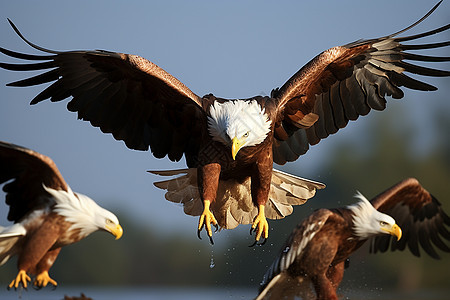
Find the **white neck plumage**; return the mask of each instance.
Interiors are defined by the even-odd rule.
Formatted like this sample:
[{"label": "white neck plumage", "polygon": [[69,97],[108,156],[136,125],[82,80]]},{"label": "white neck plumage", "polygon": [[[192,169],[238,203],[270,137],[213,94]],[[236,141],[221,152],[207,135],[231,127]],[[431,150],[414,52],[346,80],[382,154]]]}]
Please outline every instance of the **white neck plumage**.
[{"label": "white neck plumage", "polygon": [[84,237],[100,229],[104,229],[105,218],[108,218],[118,223],[117,217],[112,213],[101,207],[90,198],[88,196],[81,194],[75,194],[68,186],[68,191],[61,190],[57,190],[43,186],[46,191],[52,196],[56,203],[54,210],[56,213],[64,217],[66,221],[73,223],[69,229],[70,230],[79,229],[81,237]]},{"label": "white neck plumage", "polygon": [[353,214],[353,230],[355,235],[360,239],[367,239],[375,235],[383,234],[387,233],[380,229],[380,222],[385,222],[391,224],[395,224],[395,220],[390,216],[380,212],[374,208],[370,201],[367,200],[361,193],[357,192],[356,196],[354,197],[360,200],[356,203],[347,207]]},{"label": "white neck plumage", "polygon": [[241,147],[258,145],[264,141],[271,129],[271,121],[263,108],[254,100],[233,100],[222,103],[214,102],[210,109],[208,119],[208,127],[209,133],[213,139],[222,143],[227,146],[231,146],[233,138],[239,139],[242,143]]}]

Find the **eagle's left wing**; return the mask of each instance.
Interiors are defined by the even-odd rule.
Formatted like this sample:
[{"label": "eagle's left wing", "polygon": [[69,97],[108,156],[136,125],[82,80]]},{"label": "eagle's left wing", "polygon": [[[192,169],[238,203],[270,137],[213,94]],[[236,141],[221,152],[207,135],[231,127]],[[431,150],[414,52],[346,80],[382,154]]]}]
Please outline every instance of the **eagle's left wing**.
[{"label": "eagle's left wing", "polygon": [[8,84],[8,86],[24,87],[52,83],[30,101],[32,105],[48,99],[53,102],[69,99],[67,107],[70,111],[77,112],[79,118],[90,122],[93,126],[98,127],[105,133],[111,133],[115,139],[124,141],[128,148],[147,151],[149,147],[155,157],[162,158],[166,156],[173,161],[178,161],[185,155],[189,165],[195,165],[200,141],[205,131],[206,115],[204,108],[204,101],[176,78],[152,62],[136,55],[99,50],[85,51],[56,51],[43,48],[25,39],[14,24],[10,20],[10,24],[18,35],[28,44],[47,55],[34,55],[15,52],[0,47],[0,52],[10,57],[32,62],[30,63],[0,63],[0,68],[15,71],[41,71],[38,75]]},{"label": "eagle's left wing", "polygon": [[3,186],[3,190],[6,194],[6,203],[9,207],[8,220],[17,222],[28,213],[35,209],[45,206],[50,206],[55,203],[48,203],[49,198],[43,186],[58,190],[68,191],[68,186],[52,159],[44,155],[29,149],[13,144],[0,141],[0,184],[7,183]]},{"label": "eagle's left wing", "polygon": [[443,251],[450,252],[450,248],[445,242],[445,240],[450,241],[450,233],[447,227],[450,227],[450,217],[446,214],[438,200],[431,195],[427,190],[423,188],[417,180],[413,178],[409,178],[397,184],[371,200],[372,204],[377,210],[393,217],[402,230],[402,237],[398,242],[387,235],[379,236],[372,239],[371,247],[371,251],[376,253],[377,251],[386,252],[391,245],[391,251],[400,250],[404,250],[407,246],[415,256],[420,256],[419,245],[424,249],[427,254],[434,258],[438,259],[439,257],[434,247],[436,246]]},{"label": "eagle's left wing", "polygon": [[425,33],[404,37],[396,36],[420,23],[434,11],[440,2],[421,19],[407,28],[394,34],[380,38],[358,41],[342,46],[332,48],[318,55],[296,73],[279,89],[272,91],[272,96],[277,100],[280,117],[275,126],[275,141],[273,146],[274,162],[280,164],[295,160],[307,151],[310,145],[317,144],[321,140],[336,132],[347,125],[350,120],[354,120],[369,113],[371,109],[384,110],[386,106],[385,96],[391,96],[397,100],[405,95],[399,87],[404,87],[416,90],[429,91],[437,90],[434,86],[407,76],[405,72],[426,76],[433,76],[437,77],[450,76],[450,72],[420,66],[406,62],[405,60],[424,62],[441,62],[450,61],[450,57],[438,57],[421,55],[405,52],[411,50],[433,49],[450,45],[450,41],[427,44],[408,45],[403,43],[442,32],[450,28],[450,24]]}]

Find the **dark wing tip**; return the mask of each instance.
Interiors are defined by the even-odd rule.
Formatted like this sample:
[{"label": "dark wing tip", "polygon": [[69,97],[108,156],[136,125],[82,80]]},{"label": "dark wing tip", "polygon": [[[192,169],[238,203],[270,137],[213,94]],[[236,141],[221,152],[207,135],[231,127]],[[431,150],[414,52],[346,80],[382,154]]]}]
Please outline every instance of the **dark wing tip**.
[{"label": "dark wing tip", "polygon": [[387,37],[387,38],[391,38],[400,34],[416,26],[430,16],[438,7],[442,2],[444,0],[440,0],[437,4],[435,4],[431,10],[426,13],[423,17],[414,23],[407,27],[399,31],[388,36]]},{"label": "dark wing tip", "polygon": [[19,37],[29,45],[34,48],[41,51],[49,53],[57,54],[60,52],[56,51],[47,49],[39,46],[27,40],[19,30],[15,24],[8,18],[7,19],[13,29]]}]

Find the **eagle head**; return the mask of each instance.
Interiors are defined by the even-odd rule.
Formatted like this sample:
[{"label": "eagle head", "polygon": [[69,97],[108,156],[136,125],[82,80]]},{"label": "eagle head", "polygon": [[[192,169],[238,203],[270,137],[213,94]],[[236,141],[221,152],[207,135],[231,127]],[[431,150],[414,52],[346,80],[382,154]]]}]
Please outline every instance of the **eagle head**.
[{"label": "eagle head", "polygon": [[210,109],[208,119],[208,130],[213,139],[222,143],[230,148],[233,159],[235,159],[238,152],[244,147],[255,146],[263,142],[266,138],[271,129],[271,121],[263,108],[254,100],[232,100],[222,103],[214,102]]},{"label": "eagle head", "polygon": [[116,240],[121,238],[123,234],[123,229],[119,223],[118,219],[114,214],[107,210],[99,206],[95,217],[95,223],[96,223],[99,230],[103,230],[108,232],[112,234],[115,238]]},{"label": "eagle head", "polygon": [[348,207],[353,213],[353,228],[355,235],[362,239],[366,239],[372,236],[382,234],[389,234],[395,236],[398,240],[402,237],[402,232],[400,228],[392,217],[386,214],[380,212],[374,208],[370,202],[359,192],[354,196],[360,200],[355,204]]},{"label": "eagle head", "polygon": [[43,185],[44,189],[51,195],[56,203],[53,211],[64,217],[66,221],[72,223],[72,224],[69,230],[79,229],[81,237],[85,237],[98,230],[106,231],[110,233],[118,239],[122,236],[123,230],[117,217],[111,212],[103,208],[88,196],[78,193],[74,193],[70,188],[66,191],[49,188]]}]

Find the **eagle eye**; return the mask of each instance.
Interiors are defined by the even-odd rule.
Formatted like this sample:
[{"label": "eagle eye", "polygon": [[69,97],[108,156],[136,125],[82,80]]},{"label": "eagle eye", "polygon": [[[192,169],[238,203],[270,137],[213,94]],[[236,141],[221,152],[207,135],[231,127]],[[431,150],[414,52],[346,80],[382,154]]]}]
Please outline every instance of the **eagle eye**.
[{"label": "eagle eye", "polygon": [[249,136],[249,131],[248,131],[242,136],[246,138]]},{"label": "eagle eye", "polygon": [[112,220],[108,219],[106,219],[106,224],[109,225],[113,225],[114,223]]},{"label": "eagle eye", "polygon": [[388,225],[388,223],[383,221],[380,221],[380,225],[384,227],[384,226]]}]

